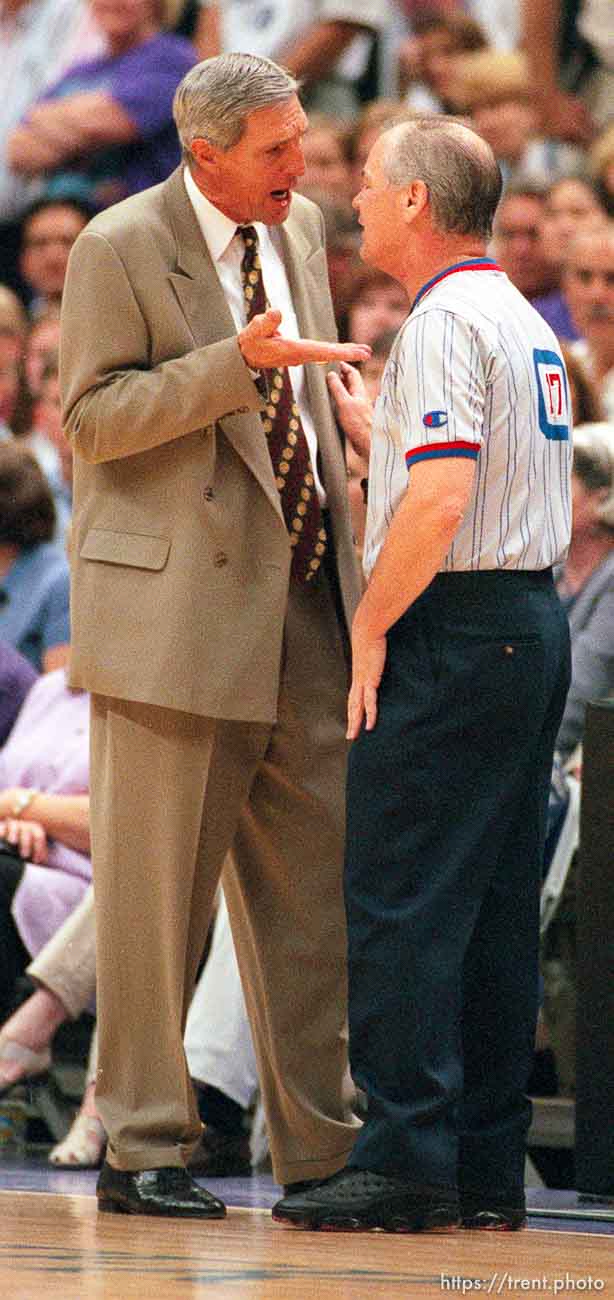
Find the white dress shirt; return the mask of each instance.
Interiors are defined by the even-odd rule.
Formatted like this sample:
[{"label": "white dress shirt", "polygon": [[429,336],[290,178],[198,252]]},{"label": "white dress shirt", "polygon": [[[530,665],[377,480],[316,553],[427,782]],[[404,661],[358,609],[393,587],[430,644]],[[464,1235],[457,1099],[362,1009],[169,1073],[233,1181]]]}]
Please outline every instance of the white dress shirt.
[{"label": "white dress shirt", "polygon": [[[183,170],[186,190],[215,267],[237,330],[241,331],[248,322],[241,273],[241,265],[245,247],[241,235],[237,233],[237,224],[213,205],[200,190],[187,167]],[[259,252],[267,298],[269,305],[282,313],[280,331],[285,338],[300,339],[300,333],[282,255],[279,229],[254,222],[259,240]],[[322,507],[327,503],[317,464],[317,436],[309,405],[303,366],[293,366],[289,371],[294,397],[298,407],[309,450],[318,496]]]}]

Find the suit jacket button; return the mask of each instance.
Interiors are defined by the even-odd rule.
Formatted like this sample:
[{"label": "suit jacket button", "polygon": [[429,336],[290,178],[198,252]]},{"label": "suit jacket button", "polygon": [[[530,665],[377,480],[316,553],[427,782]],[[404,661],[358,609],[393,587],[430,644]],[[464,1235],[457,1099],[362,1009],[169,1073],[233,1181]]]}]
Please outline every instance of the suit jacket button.
[{"label": "suit jacket button", "polygon": [[206,501],[210,501],[214,499],[214,492],[211,486],[207,485],[203,490],[202,496]]},{"label": "suit jacket button", "polygon": [[215,567],[224,567],[228,561],[228,557],[226,553],[222,551],[219,551],[214,554],[213,561]]}]

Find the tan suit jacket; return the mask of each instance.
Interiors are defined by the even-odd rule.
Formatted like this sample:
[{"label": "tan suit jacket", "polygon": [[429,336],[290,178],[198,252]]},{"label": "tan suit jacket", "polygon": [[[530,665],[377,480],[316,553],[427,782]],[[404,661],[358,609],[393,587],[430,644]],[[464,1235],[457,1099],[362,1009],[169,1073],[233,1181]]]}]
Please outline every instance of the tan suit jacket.
[{"label": "tan suit jacket", "polygon": [[[66,432],[76,451],[72,608],[73,622],[72,683],[97,693],[212,717],[268,722],[276,717],[279,664],[291,552],[258,409],[264,404],[240,353],[231,314],[178,169],[166,182],[98,215],[76,241],[69,264],[66,301],[79,303],[78,319],[65,310],[62,329],[61,366]],[[336,337],[319,210],[297,195],[282,232],[284,258],[302,336],[327,339]],[[317,432],[345,612],[349,624],[358,594],[358,580],[352,543],[341,440],[331,410],[324,367],[307,366],[308,393]]]}]

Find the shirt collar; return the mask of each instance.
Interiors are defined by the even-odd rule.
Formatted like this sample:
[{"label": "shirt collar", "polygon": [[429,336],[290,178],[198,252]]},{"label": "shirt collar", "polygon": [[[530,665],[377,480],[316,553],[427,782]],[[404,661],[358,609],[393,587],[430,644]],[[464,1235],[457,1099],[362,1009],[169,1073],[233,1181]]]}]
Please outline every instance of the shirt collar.
[{"label": "shirt collar", "polygon": [[214,263],[222,258],[235,234],[237,227],[237,223],[230,219],[210,202],[198,187],[187,165],[184,169],[184,181],[189,200],[192,206],[202,233]]},{"label": "shirt collar", "polygon": [[476,257],[453,264],[439,272],[421,287],[415,297],[411,310],[415,308],[428,292],[432,289],[441,281],[451,275],[463,271],[479,271],[483,270],[501,272],[501,268],[493,259],[486,257]]}]

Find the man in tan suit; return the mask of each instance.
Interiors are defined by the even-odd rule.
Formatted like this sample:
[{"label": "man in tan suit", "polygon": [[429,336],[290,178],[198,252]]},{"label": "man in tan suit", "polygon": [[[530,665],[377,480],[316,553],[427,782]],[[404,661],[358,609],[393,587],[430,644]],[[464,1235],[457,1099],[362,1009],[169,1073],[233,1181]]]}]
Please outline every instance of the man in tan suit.
[{"label": "man in tan suit", "polygon": [[[222,866],[229,850],[224,883],[255,1043],[276,1178],[284,1185],[325,1177],[343,1165],[356,1135],[346,1059],[345,927],[341,888],[346,670],[343,643],[358,594],[342,449],[320,362],[363,359],[368,349],[337,343],[318,208],[291,192],[304,167],[301,140],[307,124],[292,77],[267,60],[236,54],[205,61],[187,75],[176,94],[175,115],[186,162],[166,182],[100,214],[78,240],[71,257],[63,305],[62,368],[65,426],[75,450],[75,482],[72,682],[92,692],[92,837],[97,915],[100,1052],[97,1101],[110,1143],[97,1190],[101,1210],[220,1218],[225,1207],[193,1182],[184,1166],[202,1131],[182,1046],[183,1028]],[[304,463],[289,517],[288,491],[301,455]],[[274,443],[287,404],[283,447]]]}]

